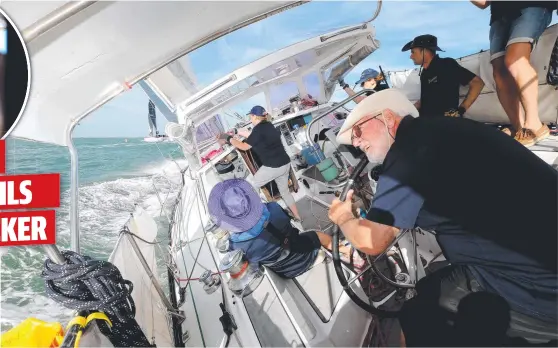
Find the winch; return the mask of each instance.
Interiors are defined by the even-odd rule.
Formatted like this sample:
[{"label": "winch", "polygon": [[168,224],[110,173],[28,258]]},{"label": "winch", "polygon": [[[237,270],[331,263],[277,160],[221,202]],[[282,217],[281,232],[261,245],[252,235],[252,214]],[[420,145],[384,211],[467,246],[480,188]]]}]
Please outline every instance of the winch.
[{"label": "winch", "polygon": [[224,231],[224,233],[216,242],[216,247],[220,253],[226,253],[229,249],[229,233],[228,231]]},{"label": "winch", "polygon": [[220,262],[220,271],[229,273],[230,279],[228,282],[228,286],[231,291],[237,295],[244,297],[248,295],[254,291],[263,279],[263,272],[257,265],[251,264],[243,258],[244,255],[242,250],[238,249],[227,253]]},{"label": "winch", "polygon": [[216,241],[215,244],[216,248],[222,253],[226,253],[228,251],[229,245],[229,239],[230,233],[227,231],[223,229],[218,227],[212,222],[210,222],[206,228],[206,231],[211,232],[214,237]]},{"label": "winch", "polygon": [[203,288],[204,290],[207,294],[211,294],[217,290],[220,286],[221,285],[221,281],[220,277],[216,274],[212,274],[211,270],[207,270],[199,277],[199,281],[204,284]]}]

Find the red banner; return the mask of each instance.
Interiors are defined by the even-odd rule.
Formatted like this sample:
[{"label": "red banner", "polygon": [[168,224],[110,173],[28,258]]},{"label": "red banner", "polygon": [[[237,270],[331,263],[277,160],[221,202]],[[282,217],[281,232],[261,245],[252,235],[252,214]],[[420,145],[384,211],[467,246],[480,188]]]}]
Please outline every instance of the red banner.
[{"label": "red banner", "polygon": [[56,244],[56,217],[54,209],[45,211],[8,212],[0,213],[0,246],[19,246],[51,244]]},{"label": "red banner", "polygon": [[0,209],[44,208],[55,208],[60,207],[60,174],[56,173],[54,174],[30,174],[20,175],[0,176]]}]

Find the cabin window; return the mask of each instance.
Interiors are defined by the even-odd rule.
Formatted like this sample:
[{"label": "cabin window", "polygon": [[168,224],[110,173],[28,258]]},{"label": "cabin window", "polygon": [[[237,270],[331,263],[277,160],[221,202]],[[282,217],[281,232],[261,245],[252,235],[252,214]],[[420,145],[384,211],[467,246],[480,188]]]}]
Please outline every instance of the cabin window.
[{"label": "cabin window", "polygon": [[273,110],[277,109],[281,110],[286,107],[290,106],[289,99],[300,94],[296,82],[287,82],[279,85],[275,85],[270,87],[270,97],[271,109]]},{"label": "cabin window", "polygon": [[322,100],[321,95],[320,79],[319,78],[318,73],[314,72],[314,73],[306,75],[303,78],[303,82],[306,90],[308,94],[310,94],[313,98],[314,99],[320,101]]},{"label": "cabin window", "polygon": [[228,123],[224,126],[228,129],[235,127],[240,123],[245,123],[250,121],[247,115],[251,108],[256,105],[260,105],[267,109],[265,94],[261,92],[248,98],[237,104],[232,105],[223,111],[223,119]]},{"label": "cabin window", "polygon": [[205,141],[211,138],[215,138],[218,134],[225,131],[223,123],[219,115],[215,115],[204,122],[197,128],[196,133],[196,139],[198,143]]}]

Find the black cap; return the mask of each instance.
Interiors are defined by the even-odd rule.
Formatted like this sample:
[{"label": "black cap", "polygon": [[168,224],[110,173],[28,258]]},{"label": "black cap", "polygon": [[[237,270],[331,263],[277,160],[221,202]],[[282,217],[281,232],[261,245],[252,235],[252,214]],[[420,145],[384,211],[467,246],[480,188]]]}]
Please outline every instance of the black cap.
[{"label": "black cap", "polygon": [[402,53],[416,47],[425,48],[430,49],[434,51],[440,51],[445,52],[440,48],[438,47],[437,42],[437,37],[432,35],[427,34],[421,35],[416,37],[411,41],[404,45],[402,49]]}]

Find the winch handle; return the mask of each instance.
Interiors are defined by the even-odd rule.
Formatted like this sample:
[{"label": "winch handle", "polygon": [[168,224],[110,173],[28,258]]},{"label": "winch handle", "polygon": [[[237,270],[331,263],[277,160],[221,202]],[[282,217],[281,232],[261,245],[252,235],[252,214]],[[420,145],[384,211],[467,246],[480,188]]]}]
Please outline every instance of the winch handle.
[{"label": "winch handle", "polygon": [[[345,276],[341,263],[339,252],[339,231],[340,229],[338,225],[334,225],[332,231],[332,255],[334,267],[337,277],[343,288],[351,300],[364,310],[380,317],[397,317],[397,312],[381,310],[364,301],[357,295],[353,291]],[[364,154],[347,181],[347,182],[340,196],[340,201],[345,201],[348,193],[352,187],[356,179],[363,171],[369,162],[368,158]]]}]

